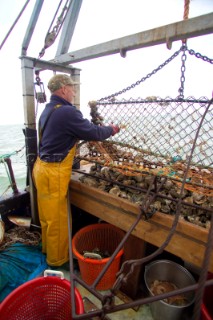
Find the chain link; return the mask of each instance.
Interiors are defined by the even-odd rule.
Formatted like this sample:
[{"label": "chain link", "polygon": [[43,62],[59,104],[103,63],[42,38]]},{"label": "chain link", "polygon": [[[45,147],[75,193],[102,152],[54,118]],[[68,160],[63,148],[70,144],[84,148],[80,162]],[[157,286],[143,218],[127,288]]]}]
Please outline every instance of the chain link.
[{"label": "chain link", "polygon": [[178,91],[179,93],[179,94],[178,98],[183,99],[184,97],[184,92],[185,76],[185,72],[186,68],[185,63],[187,58],[186,53],[187,48],[186,45],[183,45],[182,47],[183,53],[181,59],[182,63],[181,68],[181,76],[180,80],[181,82],[181,86]]},{"label": "chain link", "polygon": [[197,52],[197,53],[192,49],[188,49],[190,50],[186,50],[188,51],[190,55],[195,55],[196,59],[197,58],[203,59],[202,60],[210,63],[213,64],[213,59],[208,58],[207,56],[203,56],[203,55]]},{"label": "chain link", "polygon": [[182,58],[181,73],[181,79],[180,77],[181,83],[181,87],[179,89],[179,94],[178,98],[183,99],[184,97],[184,92],[185,74],[186,67],[185,64],[187,58],[186,53],[187,50],[189,53],[189,54],[193,55],[197,58],[201,59],[206,62],[213,64],[213,59],[211,59],[206,56],[201,55],[198,51],[197,53],[192,49],[188,49],[186,45],[184,45],[182,46],[183,52]]}]

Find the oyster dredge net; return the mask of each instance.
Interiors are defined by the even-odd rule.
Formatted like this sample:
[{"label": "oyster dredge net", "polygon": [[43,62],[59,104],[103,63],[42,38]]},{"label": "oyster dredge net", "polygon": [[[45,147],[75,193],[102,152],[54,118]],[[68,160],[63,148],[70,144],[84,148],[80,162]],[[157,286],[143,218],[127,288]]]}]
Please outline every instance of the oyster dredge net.
[{"label": "oyster dredge net", "polygon": [[[146,193],[152,180],[153,185],[152,192],[158,184],[162,184],[155,200],[150,206],[149,210],[152,214],[157,210],[165,213],[174,214],[176,209],[175,201],[181,197],[182,201],[181,213],[186,220],[204,227],[209,227],[210,214],[212,210],[213,202],[213,134],[212,120],[213,109],[212,100],[205,97],[197,99],[193,97],[184,98],[185,66],[186,52],[212,64],[213,60],[187,49],[184,44],[180,50],[151,73],[134,84],[119,92],[97,101],[90,101],[89,106],[91,110],[90,114],[93,122],[99,125],[113,123],[118,124],[121,129],[117,135],[102,142],[80,142],[77,159],[84,160],[92,164],[89,174],[84,174],[81,181],[139,204],[142,204]],[[117,96],[130,90],[153,75],[177,56],[182,51],[181,84],[178,96],[174,99],[170,97],[162,98],[154,96],[143,98],[118,100]],[[180,190],[183,184],[183,191]]]}]

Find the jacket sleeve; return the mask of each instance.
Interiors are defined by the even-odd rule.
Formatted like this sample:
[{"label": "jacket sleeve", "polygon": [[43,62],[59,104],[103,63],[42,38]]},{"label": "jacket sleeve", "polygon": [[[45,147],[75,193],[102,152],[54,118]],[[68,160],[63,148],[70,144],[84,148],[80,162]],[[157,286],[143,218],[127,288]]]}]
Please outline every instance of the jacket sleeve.
[{"label": "jacket sleeve", "polygon": [[96,125],[89,121],[88,119],[84,118],[80,110],[79,110],[74,107],[69,107],[70,111],[68,125],[68,129],[72,135],[74,135],[77,139],[81,140],[92,141],[100,141],[104,140],[108,138],[112,135],[113,131],[112,127],[110,126],[102,126]]}]

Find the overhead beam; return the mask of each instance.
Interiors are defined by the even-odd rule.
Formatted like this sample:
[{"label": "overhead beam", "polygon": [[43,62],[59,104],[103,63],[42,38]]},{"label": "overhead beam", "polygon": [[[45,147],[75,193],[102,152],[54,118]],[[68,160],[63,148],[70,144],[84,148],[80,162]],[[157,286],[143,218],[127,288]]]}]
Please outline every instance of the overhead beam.
[{"label": "overhead beam", "polygon": [[28,57],[21,56],[20,59],[24,59],[32,62],[33,66],[35,69],[35,71],[40,71],[49,70],[59,72],[69,73],[71,74],[74,69],[72,66],[69,66],[63,65],[59,63],[58,64],[50,61],[47,61],[27,56]]},{"label": "overhead beam", "polygon": [[105,56],[119,53],[123,56],[125,56],[126,52],[132,50],[156,45],[166,43],[170,43],[174,41],[196,37],[213,33],[213,12],[208,14],[204,15],[174,23],[149,30],[141,32],[92,46],[79,50],[60,55],[55,58],[52,62],[61,63],[65,65],[78,62]]}]

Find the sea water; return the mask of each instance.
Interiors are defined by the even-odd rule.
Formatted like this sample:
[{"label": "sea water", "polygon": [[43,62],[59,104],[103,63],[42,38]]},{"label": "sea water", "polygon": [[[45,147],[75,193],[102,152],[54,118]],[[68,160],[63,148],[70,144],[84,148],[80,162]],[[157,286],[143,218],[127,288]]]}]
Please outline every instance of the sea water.
[{"label": "sea water", "polygon": [[24,125],[19,124],[15,125],[0,125],[0,198],[12,194],[13,192],[11,185],[10,176],[8,170],[8,166],[3,160],[6,156],[10,158],[14,175],[18,190],[23,191],[26,186],[26,178],[27,172],[25,152],[25,137],[23,131]]}]

